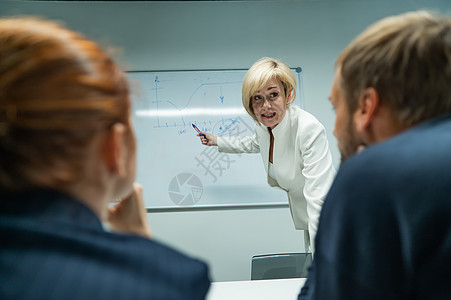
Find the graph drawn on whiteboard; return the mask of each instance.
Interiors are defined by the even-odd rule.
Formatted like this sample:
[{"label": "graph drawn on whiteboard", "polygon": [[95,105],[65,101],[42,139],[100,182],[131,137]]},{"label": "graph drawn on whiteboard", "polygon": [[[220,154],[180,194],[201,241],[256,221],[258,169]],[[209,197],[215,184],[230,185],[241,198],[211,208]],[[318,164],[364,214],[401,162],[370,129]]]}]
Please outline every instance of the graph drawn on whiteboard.
[{"label": "graph drawn on whiteboard", "polygon": [[[132,91],[133,117],[138,147],[138,160],[137,181],[143,185],[146,196],[146,207],[151,208],[259,205],[269,205],[287,203],[287,198],[283,191],[268,187],[266,180],[266,174],[259,154],[230,154],[218,152],[217,147],[207,147],[201,144],[196,132],[191,125],[194,124],[202,131],[218,136],[240,136],[253,135],[254,122],[244,109],[241,102],[241,86],[246,70],[194,70],[187,71],[127,72]],[[302,107],[302,91],[298,88],[297,98],[294,104]],[[298,80],[298,86],[302,85],[301,70],[292,69]]]}]

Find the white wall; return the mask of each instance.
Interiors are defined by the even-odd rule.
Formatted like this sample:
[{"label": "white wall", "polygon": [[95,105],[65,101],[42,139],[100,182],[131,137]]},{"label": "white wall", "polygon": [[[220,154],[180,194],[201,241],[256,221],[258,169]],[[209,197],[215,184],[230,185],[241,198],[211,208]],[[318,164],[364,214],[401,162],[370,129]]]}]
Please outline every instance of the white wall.
[{"label": "white wall", "polygon": [[156,236],[173,246],[187,253],[205,260],[210,266],[212,276],[215,281],[236,280],[250,280],[251,259],[252,255],[275,253],[304,252],[303,231],[294,230],[288,208],[284,208],[264,208],[227,210],[193,211],[158,213],[152,213],[149,217],[150,225]]},{"label": "white wall", "polygon": [[[451,13],[451,0],[381,0],[377,1],[359,0],[306,0],[302,1],[261,1],[237,2],[233,1],[193,2],[60,2],[0,1],[0,15],[33,14],[64,21],[68,26],[105,45],[115,45],[122,53],[116,56],[126,70],[150,70],[247,68],[260,57],[267,56],[278,58],[291,66],[303,66],[305,108],[315,115],[326,126],[335,165],[339,165],[339,156],[333,135],[334,115],[327,99],[334,72],[333,65],[335,58],[353,37],[374,21],[386,16],[412,10],[425,8],[446,13]],[[155,237],[188,253],[206,260],[210,264],[213,281],[250,279],[250,259],[252,255],[273,252],[297,252],[303,250],[303,234],[294,230],[287,206],[274,208],[213,210],[151,213],[149,218]],[[151,196],[152,191],[144,191]]]}]

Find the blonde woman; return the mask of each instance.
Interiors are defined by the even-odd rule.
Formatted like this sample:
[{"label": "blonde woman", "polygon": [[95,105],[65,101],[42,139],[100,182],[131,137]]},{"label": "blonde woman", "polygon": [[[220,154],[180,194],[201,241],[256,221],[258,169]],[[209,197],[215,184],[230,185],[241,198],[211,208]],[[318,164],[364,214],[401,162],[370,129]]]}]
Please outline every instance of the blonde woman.
[{"label": "blonde woman", "polygon": [[292,217],[296,229],[304,230],[306,234],[306,248],[310,243],[310,251],[314,251],[313,243],[317,228],[318,220],[323,201],[328,191],[335,174],[327,138],[324,127],[315,117],[296,106],[291,105],[296,95],[296,80],[293,72],[284,64],[280,61],[272,58],[262,58],[253,64],[244,77],[242,88],[242,102],[244,107],[255,122],[254,135],[236,138],[218,137],[202,131],[203,136],[199,135],[203,144],[209,146],[218,146],[219,152],[236,153],[256,153],[260,152],[267,175],[267,181],[270,186],[281,188],[287,192]]}]

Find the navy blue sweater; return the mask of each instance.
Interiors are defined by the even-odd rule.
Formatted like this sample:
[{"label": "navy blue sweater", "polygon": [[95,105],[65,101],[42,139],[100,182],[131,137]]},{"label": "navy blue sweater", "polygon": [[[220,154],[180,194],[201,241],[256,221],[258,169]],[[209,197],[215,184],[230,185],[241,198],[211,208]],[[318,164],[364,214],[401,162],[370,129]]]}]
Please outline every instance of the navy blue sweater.
[{"label": "navy blue sweater", "polygon": [[321,214],[316,241],[316,253],[306,283],[298,299],[365,299],[451,299],[451,118],[447,117],[425,122],[391,139],[370,147],[346,161],[341,167],[326,199]]}]

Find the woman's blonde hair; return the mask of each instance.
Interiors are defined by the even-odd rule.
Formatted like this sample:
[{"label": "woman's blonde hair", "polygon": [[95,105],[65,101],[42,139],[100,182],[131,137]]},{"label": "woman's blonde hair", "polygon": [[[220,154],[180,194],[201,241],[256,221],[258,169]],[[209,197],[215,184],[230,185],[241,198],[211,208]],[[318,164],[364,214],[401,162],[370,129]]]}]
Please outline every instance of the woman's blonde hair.
[{"label": "woman's blonde hair", "polygon": [[253,64],[247,72],[243,80],[242,89],[242,102],[245,109],[253,119],[257,121],[257,118],[253,110],[251,101],[253,94],[265,86],[270,81],[274,79],[278,80],[282,83],[286,95],[290,96],[290,100],[287,104],[288,107],[296,98],[296,89],[297,83],[293,71],[280,61],[269,57],[263,57]]}]

